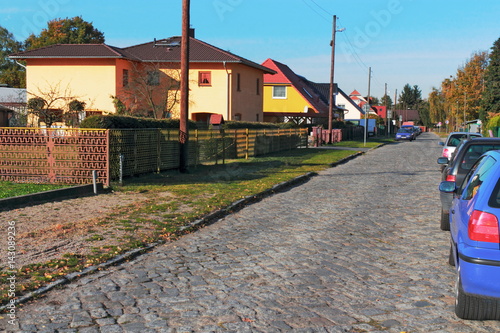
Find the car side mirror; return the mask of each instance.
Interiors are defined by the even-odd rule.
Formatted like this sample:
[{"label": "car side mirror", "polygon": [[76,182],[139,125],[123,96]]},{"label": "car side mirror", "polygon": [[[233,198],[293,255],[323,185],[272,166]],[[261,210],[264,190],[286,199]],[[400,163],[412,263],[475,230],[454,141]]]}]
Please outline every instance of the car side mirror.
[{"label": "car side mirror", "polygon": [[456,191],[457,187],[455,182],[448,181],[444,181],[440,183],[439,188],[440,191],[446,193],[452,193]]},{"label": "car side mirror", "polygon": [[448,158],[444,157],[440,157],[437,159],[437,163],[441,165],[446,164],[450,163],[449,162]]},{"label": "car side mirror", "polygon": [[439,144],[440,146],[444,146],[444,142],[440,141]]}]

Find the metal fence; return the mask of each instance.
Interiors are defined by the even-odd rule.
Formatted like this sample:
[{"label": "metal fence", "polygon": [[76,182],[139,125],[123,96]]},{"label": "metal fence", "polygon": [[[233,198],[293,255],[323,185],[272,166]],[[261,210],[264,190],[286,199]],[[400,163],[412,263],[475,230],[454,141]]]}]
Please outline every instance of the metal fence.
[{"label": "metal fence", "polygon": [[[116,129],[108,130],[84,129],[0,128],[0,179],[18,182],[83,184],[92,182],[92,172],[97,170],[97,180],[107,185],[112,181],[124,177],[179,168],[180,162],[179,129]],[[188,144],[189,154],[188,162],[190,166],[206,163],[225,163],[226,159],[247,158],[295,148],[301,146],[307,146],[307,129],[295,129],[257,130],[240,129],[223,131],[205,130],[197,130],[191,131]]]},{"label": "metal fence", "polygon": [[109,140],[108,131],[104,130],[80,129],[52,129],[30,128],[0,128],[0,180],[27,183],[49,183],[80,184],[91,183],[93,178],[93,171],[97,171],[97,180],[109,186],[109,158],[108,154]]}]

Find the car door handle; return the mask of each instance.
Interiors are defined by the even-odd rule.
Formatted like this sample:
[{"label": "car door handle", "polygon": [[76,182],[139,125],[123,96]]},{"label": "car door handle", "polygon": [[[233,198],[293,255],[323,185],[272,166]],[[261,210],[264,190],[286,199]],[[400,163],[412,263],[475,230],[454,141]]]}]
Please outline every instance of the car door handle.
[{"label": "car door handle", "polygon": [[451,209],[451,213],[454,214],[455,212],[454,208],[452,211]]}]

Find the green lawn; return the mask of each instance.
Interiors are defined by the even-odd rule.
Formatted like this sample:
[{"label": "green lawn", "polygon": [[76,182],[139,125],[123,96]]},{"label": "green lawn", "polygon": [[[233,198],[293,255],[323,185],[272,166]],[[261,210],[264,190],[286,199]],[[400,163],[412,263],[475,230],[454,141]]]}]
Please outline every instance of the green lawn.
[{"label": "green lawn", "polygon": [[0,181],[0,199],[29,194],[51,190],[66,187],[69,185],[54,185],[44,184],[16,183],[4,181]]}]

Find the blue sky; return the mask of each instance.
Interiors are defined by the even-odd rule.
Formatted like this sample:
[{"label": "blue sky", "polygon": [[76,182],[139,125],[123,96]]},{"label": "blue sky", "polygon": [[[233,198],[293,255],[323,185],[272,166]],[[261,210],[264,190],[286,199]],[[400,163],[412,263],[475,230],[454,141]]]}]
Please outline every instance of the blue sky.
[{"label": "blue sky", "polygon": [[[286,64],[295,72],[315,82],[329,82],[333,15],[338,16],[337,29],[346,29],[336,34],[335,80],[346,94],[356,89],[365,96],[368,91],[368,67],[372,68],[371,95],[382,98],[386,82],[392,99],[396,88],[399,93],[406,83],[419,86],[425,99],[433,86],[439,87],[442,80],[456,74],[457,69],[466,63],[474,52],[488,50],[500,36],[500,0],[356,0],[191,0],[191,26],[196,29],[196,37],[204,41],[258,63],[270,58]],[[105,34],[107,44],[123,47],[181,34],[181,0],[98,0],[75,1],[67,0],[20,0],[16,1],[2,1],[0,8],[0,25],[8,29],[21,42],[31,33],[38,34],[50,19],[81,16]]]}]

